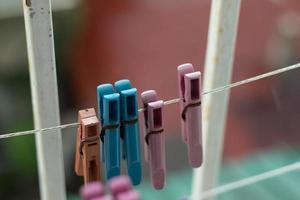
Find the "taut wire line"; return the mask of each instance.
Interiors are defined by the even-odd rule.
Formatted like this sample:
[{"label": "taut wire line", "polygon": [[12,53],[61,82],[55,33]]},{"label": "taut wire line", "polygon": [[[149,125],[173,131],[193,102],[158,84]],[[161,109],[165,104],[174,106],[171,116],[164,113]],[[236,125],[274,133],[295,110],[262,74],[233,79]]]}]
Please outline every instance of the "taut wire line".
[{"label": "taut wire line", "polygon": [[[210,91],[205,91],[201,94],[204,95],[216,93],[230,89],[236,87],[250,83],[256,81],[269,77],[273,76],[278,75],[285,72],[300,68],[300,63],[298,63],[293,65],[282,68],[269,72],[259,75],[246,79],[227,85],[216,88]],[[74,123],[66,124],[57,126],[39,129],[17,132],[2,134],[0,136],[0,140],[12,137],[28,135],[36,133],[40,133],[58,129],[64,129],[78,126],[78,123]],[[180,102],[180,98],[176,98],[170,100],[164,101],[164,105],[169,105],[174,104]],[[137,110],[140,112],[143,112],[145,108],[141,108]]]},{"label": "taut wire line", "polygon": [[296,163],[291,164],[272,170],[256,175],[246,178],[219,186],[209,190],[203,192],[202,195],[199,200],[201,200],[228,192],[247,186],[272,178],[285,174],[290,172],[295,171],[300,169],[300,162],[296,162]]},{"label": "taut wire line", "polygon": [[4,134],[0,135],[0,139],[3,139],[13,137],[28,135],[36,133],[49,131],[59,129],[63,129],[77,126],[79,124],[77,123],[69,123],[71,124],[67,124],[51,127],[39,129],[35,129],[33,130],[23,131],[17,132]]}]

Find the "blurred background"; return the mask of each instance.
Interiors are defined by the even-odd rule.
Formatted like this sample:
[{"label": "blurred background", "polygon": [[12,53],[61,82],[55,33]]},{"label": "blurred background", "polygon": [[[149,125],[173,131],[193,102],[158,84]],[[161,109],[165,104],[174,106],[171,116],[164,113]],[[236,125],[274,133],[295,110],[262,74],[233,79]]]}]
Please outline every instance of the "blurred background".
[{"label": "blurred background", "polygon": [[[160,98],[166,100],[178,97],[176,67],[187,62],[193,63],[197,70],[203,71],[211,0],[160,1],[156,0],[129,0],[125,1],[107,0],[53,0],[53,17],[59,93],[62,124],[76,121],[78,110],[89,107],[96,107],[96,86],[108,82],[112,83],[125,78],[130,80],[140,93],[149,89],[156,89]],[[296,106],[300,100],[299,69],[277,76],[232,89],[226,128],[223,162],[219,184],[223,184],[292,163],[299,160],[300,128],[300,106]],[[233,82],[237,81],[299,62],[300,38],[300,2],[296,0],[242,0],[233,76]],[[24,21],[22,14],[22,4],[20,0],[0,0],[0,133],[19,131],[33,129],[33,122]],[[34,135],[0,140],[0,199],[39,199],[37,166]],[[192,169],[188,165],[186,147],[181,140],[180,129],[179,106],[175,104],[165,107],[164,119],[166,138],[168,178],[166,188],[162,191],[154,191],[149,182],[148,164],[144,163],[144,182],[138,187],[144,199],[173,199],[190,194]],[[300,193],[297,186],[300,179],[300,172],[292,173],[222,195],[218,199],[299,199]],[[74,162],[76,129],[63,130],[63,140],[66,182],[69,199],[76,199],[78,189],[83,182],[82,178],[76,176],[74,172]]]}]

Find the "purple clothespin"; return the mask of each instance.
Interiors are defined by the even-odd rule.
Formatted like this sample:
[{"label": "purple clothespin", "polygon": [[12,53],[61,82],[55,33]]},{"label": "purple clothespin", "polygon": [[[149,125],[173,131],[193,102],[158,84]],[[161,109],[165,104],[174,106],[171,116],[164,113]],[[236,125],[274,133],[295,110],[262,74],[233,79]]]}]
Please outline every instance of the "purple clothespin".
[{"label": "purple clothespin", "polygon": [[145,143],[145,153],[146,161],[148,161],[150,165],[150,174],[152,182],[155,189],[162,189],[165,184],[166,170],[165,147],[165,137],[163,133],[162,114],[162,108],[164,104],[162,100],[157,100],[157,93],[153,90],[142,92],[141,96],[142,100],[145,110],[144,109],[145,129],[144,133]]},{"label": "purple clothespin", "polygon": [[198,71],[194,72],[193,64],[188,63],[178,66],[178,72],[179,92],[181,100],[180,102],[181,110],[181,118],[182,136],[184,141],[188,146],[188,156],[190,165],[195,168],[200,167],[203,161],[202,136],[202,131],[201,108],[201,73]]},{"label": "purple clothespin", "polygon": [[96,199],[100,200],[100,198],[104,197],[104,186],[99,182],[92,182],[82,186],[80,189],[80,195],[82,200],[96,200]]}]

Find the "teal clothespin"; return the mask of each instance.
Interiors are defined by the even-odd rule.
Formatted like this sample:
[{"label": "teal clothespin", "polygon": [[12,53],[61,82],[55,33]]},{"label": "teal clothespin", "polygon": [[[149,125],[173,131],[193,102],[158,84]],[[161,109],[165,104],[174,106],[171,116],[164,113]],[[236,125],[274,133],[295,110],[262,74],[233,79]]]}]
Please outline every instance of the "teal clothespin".
[{"label": "teal clothespin", "polygon": [[128,174],[132,181],[134,185],[138,185],[141,181],[142,170],[141,167],[141,160],[140,141],[140,137],[138,123],[138,111],[137,92],[137,88],[132,88],[131,84],[129,80],[120,80],[114,83],[116,91],[120,94],[120,106],[121,128],[120,133],[123,140],[123,145],[124,157],[127,162],[127,168]]},{"label": "teal clothespin", "polygon": [[120,96],[117,92],[116,94],[113,87],[111,84],[102,84],[97,87],[98,110],[99,114],[101,120],[102,128],[100,136],[102,143],[102,160],[105,164],[105,172],[107,180],[115,176],[120,175],[121,164],[120,147]]}]

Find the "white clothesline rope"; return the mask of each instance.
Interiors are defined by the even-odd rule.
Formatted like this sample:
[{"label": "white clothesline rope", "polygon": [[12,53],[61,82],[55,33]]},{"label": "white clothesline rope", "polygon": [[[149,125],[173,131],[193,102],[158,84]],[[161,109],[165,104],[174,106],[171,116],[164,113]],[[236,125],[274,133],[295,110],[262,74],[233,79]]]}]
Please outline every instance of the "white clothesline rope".
[{"label": "white clothesline rope", "polygon": [[[300,68],[300,63],[298,63],[293,65],[282,68],[266,73],[259,75],[240,81],[227,85],[216,88],[210,91],[205,91],[201,94],[204,95],[216,93],[236,87],[250,83],[259,80],[269,77],[273,76],[289,71],[299,68]],[[1,134],[0,136],[0,140],[13,137],[22,136],[28,135],[36,133],[45,133],[48,131],[59,129],[64,129],[78,126],[77,122],[73,123],[71,123],[57,126],[39,129],[9,133]],[[170,100],[164,101],[164,105],[168,105],[178,103],[180,100],[180,98],[176,98]],[[144,108],[141,108],[137,111],[141,112],[144,111]]]},{"label": "white clothesline rope", "polygon": [[[300,170],[300,162],[297,162],[292,164],[282,167],[272,170],[256,175],[246,178],[219,186],[214,188],[210,190],[204,191],[199,199],[196,200],[203,200],[207,198],[212,197],[228,192],[257,183],[272,178],[288,173],[293,171]],[[190,198],[191,200],[194,198]]]}]

